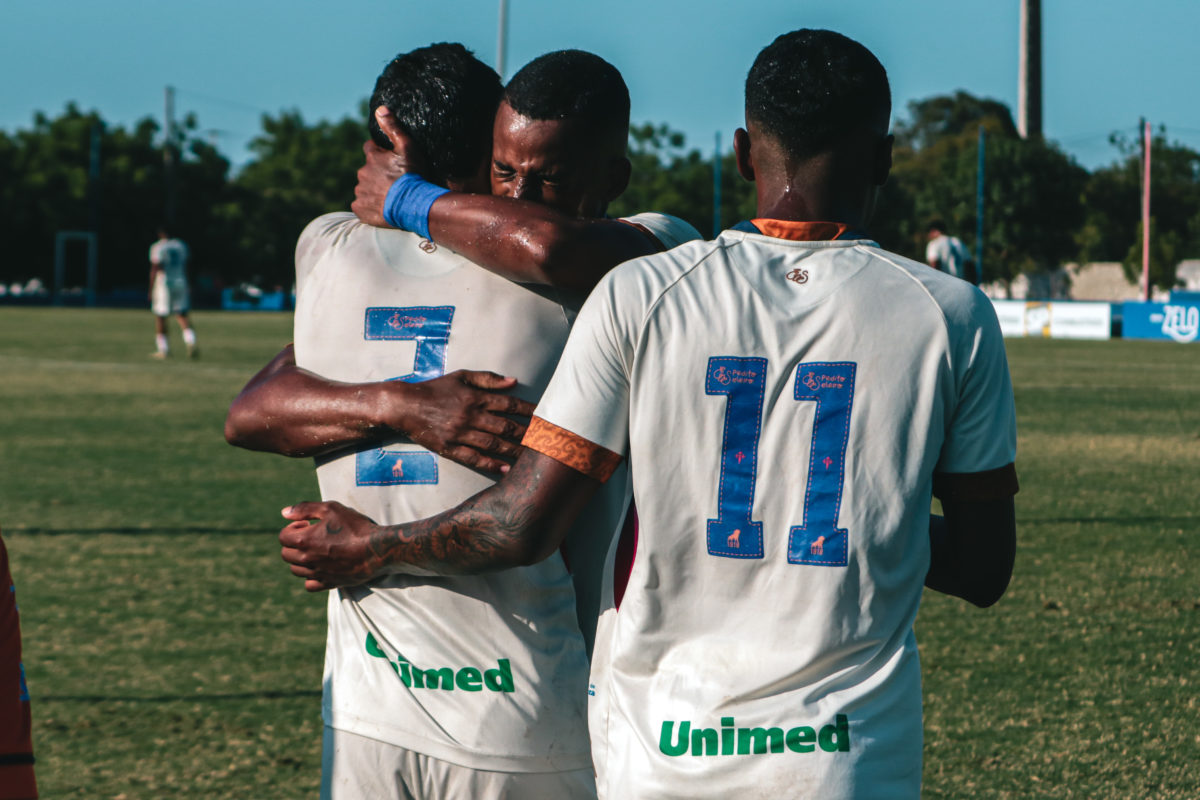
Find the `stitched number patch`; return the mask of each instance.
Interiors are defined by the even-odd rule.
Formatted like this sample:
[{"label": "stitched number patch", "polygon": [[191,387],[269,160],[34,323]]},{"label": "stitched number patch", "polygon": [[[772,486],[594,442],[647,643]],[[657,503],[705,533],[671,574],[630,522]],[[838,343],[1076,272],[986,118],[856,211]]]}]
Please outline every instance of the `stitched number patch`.
[{"label": "stitched number patch", "polygon": [[[412,371],[393,380],[416,382],[439,377],[445,373],[446,352],[454,311],[453,307],[373,307],[366,310],[364,324],[364,340],[416,341],[416,346]],[[437,458],[432,454],[422,451],[404,451],[374,448],[356,453],[356,484],[360,486],[380,486],[410,484],[436,484],[438,480]]]},{"label": "stitched number patch", "polygon": [[846,529],[837,527],[845,475],[845,463],[856,370],[854,362],[809,362],[798,365],[794,394],[796,401],[816,403],[811,441],[809,474],[804,503],[804,523],[790,528],[788,546],[788,562],[793,563],[844,567],[847,563],[848,534]]},{"label": "stitched number patch", "polygon": [[714,357],[709,360],[706,378],[706,395],[727,395],[722,448],[721,475],[718,490],[718,518],[707,520],[707,547],[710,555],[734,558],[763,558],[762,522],[751,520],[767,361],[761,358]]},{"label": "stitched number patch", "polygon": [[[809,475],[803,503],[803,524],[790,527],[788,543],[788,563],[824,566],[846,566],[848,550],[848,531],[837,526],[844,485],[847,446],[857,364],[850,362],[809,362],[798,365],[793,398],[798,402],[815,402],[815,413],[811,435]],[[712,556],[751,559],[764,557],[762,522],[751,519],[754,496],[767,362],[764,358],[710,357],[706,377],[706,394],[727,396],[722,446],[721,475],[718,490],[718,518],[707,520],[707,549]]]}]

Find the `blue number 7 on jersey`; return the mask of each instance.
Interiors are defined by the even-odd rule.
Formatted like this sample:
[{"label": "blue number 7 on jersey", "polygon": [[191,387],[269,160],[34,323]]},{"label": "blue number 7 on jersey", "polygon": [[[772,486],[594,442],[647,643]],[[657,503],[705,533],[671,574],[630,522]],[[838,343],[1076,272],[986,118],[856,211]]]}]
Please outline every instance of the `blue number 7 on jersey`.
[{"label": "blue number 7 on jersey", "polygon": [[[844,485],[846,454],[856,371],[854,362],[810,362],[798,364],[793,397],[798,402],[815,402],[816,408],[809,442],[810,464],[803,505],[804,523],[789,529],[788,563],[824,566],[845,566],[848,562],[848,531],[837,526]],[[707,521],[707,551],[713,556],[748,559],[762,558],[764,551],[762,523],[751,519],[754,496],[767,362],[764,358],[710,357],[706,377],[706,395],[727,395],[718,501],[718,517]]]},{"label": "blue number 7 on jersey", "polygon": [[[416,341],[413,372],[393,379],[408,382],[428,380],[443,375],[454,307],[371,307],[366,309],[364,324],[364,340]],[[437,458],[427,452],[401,451],[373,448],[356,453],[356,486],[379,486],[409,484],[436,484],[438,480]]]}]

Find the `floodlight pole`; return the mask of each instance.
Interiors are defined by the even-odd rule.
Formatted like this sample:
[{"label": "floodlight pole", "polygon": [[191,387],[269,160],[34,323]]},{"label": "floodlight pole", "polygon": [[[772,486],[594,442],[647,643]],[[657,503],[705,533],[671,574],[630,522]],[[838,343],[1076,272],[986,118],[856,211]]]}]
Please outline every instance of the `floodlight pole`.
[{"label": "floodlight pole", "polygon": [[165,130],[163,155],[164,161],[165,207],[164,220],[168,226],[173,226],[175,222],[175,163],[174,142],[175,136],[174,113],[174,88],[166,85],[164,96],[164,124]]},{"label": "floodlight pole", "polygon": [[980,123],[978,130],[977,182],[976,191],[976,269],[975,280],[977,284],[983,284],[983,251],[984,229],[985,177],[985,162],[986,140],[985,127]]},{"label": "floodlight pole", "polygon": [[1043,134],[1042,127],[1042,67],[1041,0],[1021,0],[1020,13],[1019,76],[1018,99],[1018,134],[1025,139],[1041,139]]},{"label": "floodlight pole", "polygon": [[504,81],[505,73],[505,64],[507,44],[507,31],[508,5],[507,0],[499,0],[499,11],[496,66],[496,70],[502,82]]},{"label": "floodlight pole", "polygon": [[96,249],[100,226],[101,154],[103,124],[98,118],[93,124],[91,129],[88,188],[89,222],[92,237],[89,241],[88,258],[88,279],[85,300],[87,307],[96,306],[97,282],[97,266]]},{"label": "floodlight pole", "polygon": [[1143,300],[1148,302],[1151,296],[1150,281],[1150,238],[1151,230],[1150,207],[1151,177],[1151,144],[1152,140],[1150,123],[1143,118],[1142,122],[1143,132],[1143,163],[1144,171],[1142,185],[1142,262]]}]

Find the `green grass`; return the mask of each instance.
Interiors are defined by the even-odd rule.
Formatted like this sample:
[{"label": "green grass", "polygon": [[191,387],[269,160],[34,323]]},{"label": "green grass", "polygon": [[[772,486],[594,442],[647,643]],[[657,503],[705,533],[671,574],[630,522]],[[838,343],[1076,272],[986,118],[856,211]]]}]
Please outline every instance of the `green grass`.
[{"label": "green grass", "polygon": [[931,798],[1197,798],[1200,789],[1200,556],[1200,347],[1158,342],[1009,340],[1008,348],[1017,401],[1019,432],[1018,558],[1010,590],[997,606],[984,612],[928,592],[917,625],[925,675],[926,733],[925,796]]},{"label": "green grass", "polygon": [[[146,312],[0,308],[0,465],[0,518],[19,590],[42,795],[54,798],[313,798],[319,769],[319,692],[324,629],[324,598],[306,595],[277,557],[278,508],[317,493],[310,463],[230,449],[220,434],[227,405],[247,378],[291,337],[288,314],[196,314],[203,360],[152,362],[152,322]],[[1200,789],[1200,466],[1200,346],[1164,343],[1013,340],[1008,342],[1020,424],[1019,554],[1012,587],[997,607],[981,611],[949,598],[928,594],[917,624],[925,677],[926,798],[1196,798]]]},{"label": "green grass", "polygon": [[[221,430],[228,405],[247,378],[290,339],[290,314],[194,314],[202,360],[152,361],[152,318],[145,312],[1,308],[0,313],[0,402],[6,413],[0,421],[0,523],[11,554],[21,608],[27,676],[33,700],[38,777],[43,796],[53,798],[285,798],[315,796],[319,766],[321,668],[324,638],[324,597],[307,596],[279,559],[275,535],[282,522],[277,509],[317,493],[310,462],[239,451],[225,444]],[[171,330],[175,351],[182,352],[177,330]]]}]

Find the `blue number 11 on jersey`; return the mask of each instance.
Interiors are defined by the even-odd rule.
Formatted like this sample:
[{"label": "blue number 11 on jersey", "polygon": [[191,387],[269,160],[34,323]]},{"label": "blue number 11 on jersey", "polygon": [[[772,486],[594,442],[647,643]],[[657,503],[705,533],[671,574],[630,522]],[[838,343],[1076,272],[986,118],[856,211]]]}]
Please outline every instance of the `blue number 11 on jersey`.
[{"label": "blue number 11 on jersey", "polygon": [[[790,528],[788,542],[788,563],[824,566],[846,566],[848,554],[848,530],[837,527],[843,490],[856,367],[855,362],[808,362],[797,365],[793,398],[798,402],[815,402],[815,412],[809,444],[809,471],[803,506],[803,523]],[[731,558],[762,558],[764,552],[762,523],[751,518],[757,474],[758,448],[761,430],[767,360],[760,358],[726,356],[709,358],[706,380],[706,395],[727,395],[718,498],[718,517],[707,522],[707,545],[710,555]]]}]

